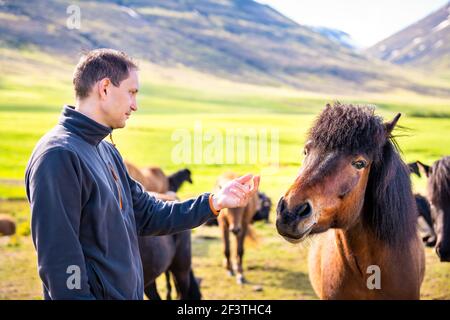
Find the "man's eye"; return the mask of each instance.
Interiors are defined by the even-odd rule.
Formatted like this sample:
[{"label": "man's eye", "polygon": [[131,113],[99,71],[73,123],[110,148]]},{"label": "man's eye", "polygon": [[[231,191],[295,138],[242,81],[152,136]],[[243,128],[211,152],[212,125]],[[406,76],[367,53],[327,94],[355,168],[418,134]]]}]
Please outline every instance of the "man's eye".
[{"label": "man's eye", "polygon": [[356,169],[360,170],[366,167],[367,164],[366,161],[362,160],[360,160],[352,162],[352,167],[353,165]]}]

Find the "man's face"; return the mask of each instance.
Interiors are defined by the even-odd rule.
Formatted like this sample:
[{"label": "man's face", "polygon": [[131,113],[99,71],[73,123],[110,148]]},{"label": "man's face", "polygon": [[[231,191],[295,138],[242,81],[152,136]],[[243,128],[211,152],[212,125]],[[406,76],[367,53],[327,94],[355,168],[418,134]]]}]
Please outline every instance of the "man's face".
[{"label": "man's face", "polygon": [[105,122],[113,129],[125,127],[126,121],[130,116],[133,111],[137,111],[137,104],[136,97],[139,87],[138,75],[136,70],[130,70],[129,77],[122,81],[118,87],[114,86],[111,82],[106,89],[107,93],[105,99],[101,105]]}]

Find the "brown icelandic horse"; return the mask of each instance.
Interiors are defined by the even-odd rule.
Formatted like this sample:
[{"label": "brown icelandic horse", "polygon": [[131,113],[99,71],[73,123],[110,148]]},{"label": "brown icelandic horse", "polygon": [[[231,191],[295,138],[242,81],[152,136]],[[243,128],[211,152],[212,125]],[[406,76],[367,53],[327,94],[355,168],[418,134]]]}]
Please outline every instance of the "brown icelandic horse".
[{"label": "brown icelandic horse", "polygon": [[418,161],[417,163],[423,168],[428,178],[427,190],[428,198],[430,202],[432,219],[435,232],[437,236],[436,243],[436,252],[442,262],[450,262],[450,156],[446,156],[437,161],[430,167]]},{"label": "brown icelandic horse", "polygon": [[381,118],[375,115],[373,108],[335,103],[333,107],[328,104],[319,116],[309,134],[305,149],[305,160],[294,183],[280,200],[277,209],[277,230],[287,240],[296,244],[310,234],[318,234],[309,252],[309,277],[316,294],[322,299],[419,299],[425,269],[424,248],[416,232],[417,211],[411,188],[408,168],[400,158],[392,132],[399,118],[399,113],[391,122],[383,123]]},{"label": "brown icelandic horse", "polygon": [[161,169],[161,168],[153,166],[143,168],[139,168],[135,165],[128,161],[124,161],[128,171],[130,175],[136,180],[142,184],[145,190],[159,193],[163,194],[169,191],[169,181],[167,177]]},{"label": "brown icelandic horse", "polygon": [[[254,234],[251,225],[252,219],[256,212],[258,207],[258,196],[256,192],[245,207],[223,209],[217,218],[221,232],[223,243],[223,247],[225,258],[224,264],[230,276],[234,276],[234,269],[231,261],[230,240],[230,231],[236,236],[236,277],[237,283],[242,285],[246,281],[243,274],[244,241],[247,236],[254,238]],[[217,182],[216,189],[220,189],[223,185],[232,180],[239,177],[237,174],[229,172],[222,175]]]}]

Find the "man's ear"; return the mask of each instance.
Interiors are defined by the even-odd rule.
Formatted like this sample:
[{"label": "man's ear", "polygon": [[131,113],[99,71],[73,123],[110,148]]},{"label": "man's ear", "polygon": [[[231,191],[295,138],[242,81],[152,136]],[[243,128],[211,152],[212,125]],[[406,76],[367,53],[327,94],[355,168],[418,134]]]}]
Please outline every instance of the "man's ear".
[{"label": "man's ear", "polygon": [[111,83],[110,79],[106,78],[104,78],[99,81],[97,86],[98,88],[98,93],[100,97],[100,99],[106,99],[109,87],[111,84]]},{"label": "man's ear", "polygon": [[422,169],[426,176],[426,177],[430,177],[429,176],[431,172],[431,167],[419,161],[415,162],[417,163],[418,167]]}]

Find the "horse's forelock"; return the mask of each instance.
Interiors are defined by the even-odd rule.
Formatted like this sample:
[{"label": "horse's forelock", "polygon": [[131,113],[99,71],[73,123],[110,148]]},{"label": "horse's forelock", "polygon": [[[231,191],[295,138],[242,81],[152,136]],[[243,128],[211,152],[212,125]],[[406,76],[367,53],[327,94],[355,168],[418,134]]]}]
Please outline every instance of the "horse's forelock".
[{"label": "horse's forelock", "polygon": [[369,106],[347,105],[337,102],[332,106],[328,105],[322,112],[316,120],[308,135],[308,138],[313,146],[325,152],[335,150],[353,154],[363,153],[376,156],[379,151],[386,141],[386,133],[382,118],[374,114],[374,108]]}]

